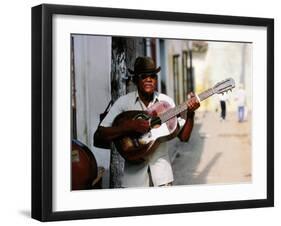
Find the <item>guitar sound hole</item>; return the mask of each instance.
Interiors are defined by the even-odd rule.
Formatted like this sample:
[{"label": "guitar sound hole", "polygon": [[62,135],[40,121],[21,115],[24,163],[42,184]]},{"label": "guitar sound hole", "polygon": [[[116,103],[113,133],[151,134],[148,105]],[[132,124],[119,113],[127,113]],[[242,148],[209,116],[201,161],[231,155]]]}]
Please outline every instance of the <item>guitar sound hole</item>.
[{"label": "guitar sound hole", "polygon": [[150,116],[148,115],[142,114],[138,114],[135,118],[135,119],[139,119],[148,120],[150,119]]}]

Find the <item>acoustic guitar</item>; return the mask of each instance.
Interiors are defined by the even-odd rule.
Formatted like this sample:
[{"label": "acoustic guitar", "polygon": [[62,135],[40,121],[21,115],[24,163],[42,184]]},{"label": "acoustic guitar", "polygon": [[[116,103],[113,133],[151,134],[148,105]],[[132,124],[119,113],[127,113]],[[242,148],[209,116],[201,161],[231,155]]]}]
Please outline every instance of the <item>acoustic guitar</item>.
[{"label": "acoustic guitar", "polygon": [[[143,134],[133,133],[127,136],[122,137],[115,140],[114,143],[118,151],[125,160],[132,162],[141,162],[146,160],[148,156],[156,150],[160,143],[167,141],[177,136],[179,128],[177,121],[177,117],[181,112],[188,111],[186,102],[183,103],[175,107],[173,107],[168,103],[164,101],[159,101],[145,111],[138,111],[140,110],[122,112],[115,118],[113,122],[113,126],[123,125],[124,120],[131,119],[135,120],[140,119],[148,120],[150,125],[151,130],[147,133]],[[228,78],[218,83],[211,88],[203,92],[196,96],[200,102],[215,94],[224,94],[224,93],[232,90],[235,86],[235,82],[232,78]]]}]

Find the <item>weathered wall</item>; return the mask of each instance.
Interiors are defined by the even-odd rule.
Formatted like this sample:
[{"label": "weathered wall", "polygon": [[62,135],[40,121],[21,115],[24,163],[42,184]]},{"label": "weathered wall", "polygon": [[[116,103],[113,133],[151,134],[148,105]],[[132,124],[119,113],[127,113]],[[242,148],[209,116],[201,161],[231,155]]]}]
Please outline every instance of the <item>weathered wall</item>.
[{"label": "weathered wall", "polygon": [[[108,172],[110,161],[110,152],[109,150],[97,148],[93,146],[93,134],[95,131],[99,122],[99,114],[103,112],[111,98],[110,89],[111,53],[111,37],[94,36],[86,35],[74,35],[74,61],[75,77],[76,93],[77,115],[77,138],[88,146],[93,152],[97,160],[99,166],[103,166]],[[105,175],[104,182],[108,184],[108,175]]]},{"label": "weathered wall", "polygon": [[[126,38],[112,37],[112,53],[111,76],[111,91],[113,100],[115,100],[119,97],[137,88],[132,83],[130,79],[130,74],[128,74],[128,68],[132,69],[137,56],[144,55],[144,40],[141,38]],[[121,177],[123,173],[124,164],[124,160],[113,146],[111,152],[110,177],[110,187],[116,188],[117,187],[121,187]]]}]

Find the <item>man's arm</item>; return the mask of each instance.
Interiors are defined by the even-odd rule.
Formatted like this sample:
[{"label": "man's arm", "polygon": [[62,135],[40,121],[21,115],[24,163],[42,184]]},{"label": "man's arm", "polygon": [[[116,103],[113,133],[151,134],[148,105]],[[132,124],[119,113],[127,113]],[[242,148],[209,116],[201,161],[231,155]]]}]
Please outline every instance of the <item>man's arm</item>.
[{"label": "man's arm", "polygon": [[188,112],[187,115],[185,123],[183,127],[180,132],[179,131],[178,138],[183,142],[187,142],[189,139],[193,128],[194,122],[194,117],[195,113],[193,112]]},{"label": "man's arm", "polygon": [[187,103],[188,110],[186,119],[185,123],[183,127],[179,133],[178,136],[181,141],[186,142],[189,140],[193,128],[194,122],[194,120],[195,110],[200,107],[200,103],[197,98],[193,93],[189,93],[190,97]]},{"label": "man's arm", "polygon": [[111,142],[116,139],[125,135],[132,133],[139,133],[143,134],[149,131],[150,127],[149,126],[149,122],[145,120],[139,119],[137,120],[128,120],[124,121],[122,125],[118,126],[108,127],[99,126],[96,132],[95,133],[94,139],[102,140],[104,142]]}]

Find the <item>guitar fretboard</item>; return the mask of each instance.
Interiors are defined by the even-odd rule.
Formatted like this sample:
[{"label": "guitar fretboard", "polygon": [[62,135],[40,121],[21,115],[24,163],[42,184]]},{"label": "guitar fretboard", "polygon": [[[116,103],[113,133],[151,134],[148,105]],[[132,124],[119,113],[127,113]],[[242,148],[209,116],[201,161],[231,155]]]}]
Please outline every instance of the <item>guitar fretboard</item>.
[{"label": "guitar fretboard", "polygon": [[214,88],[211,88],[199,94],[198,96],[200,100],[201,101],[202,101],[213,95],[215,93],[213,89]]},{"label": "guitar fretboard", "polygon": [[[159,116],[161,120],[162,124],[163,123],[176,116],[182,112],[186,110],[187,110],[187,106],[186,102],[183,103],[167,111],[161,115]],[[198,95],[200,101],[202,101],[206,99],[214,94],[213,88],[211,88],[203,92]]]}]

